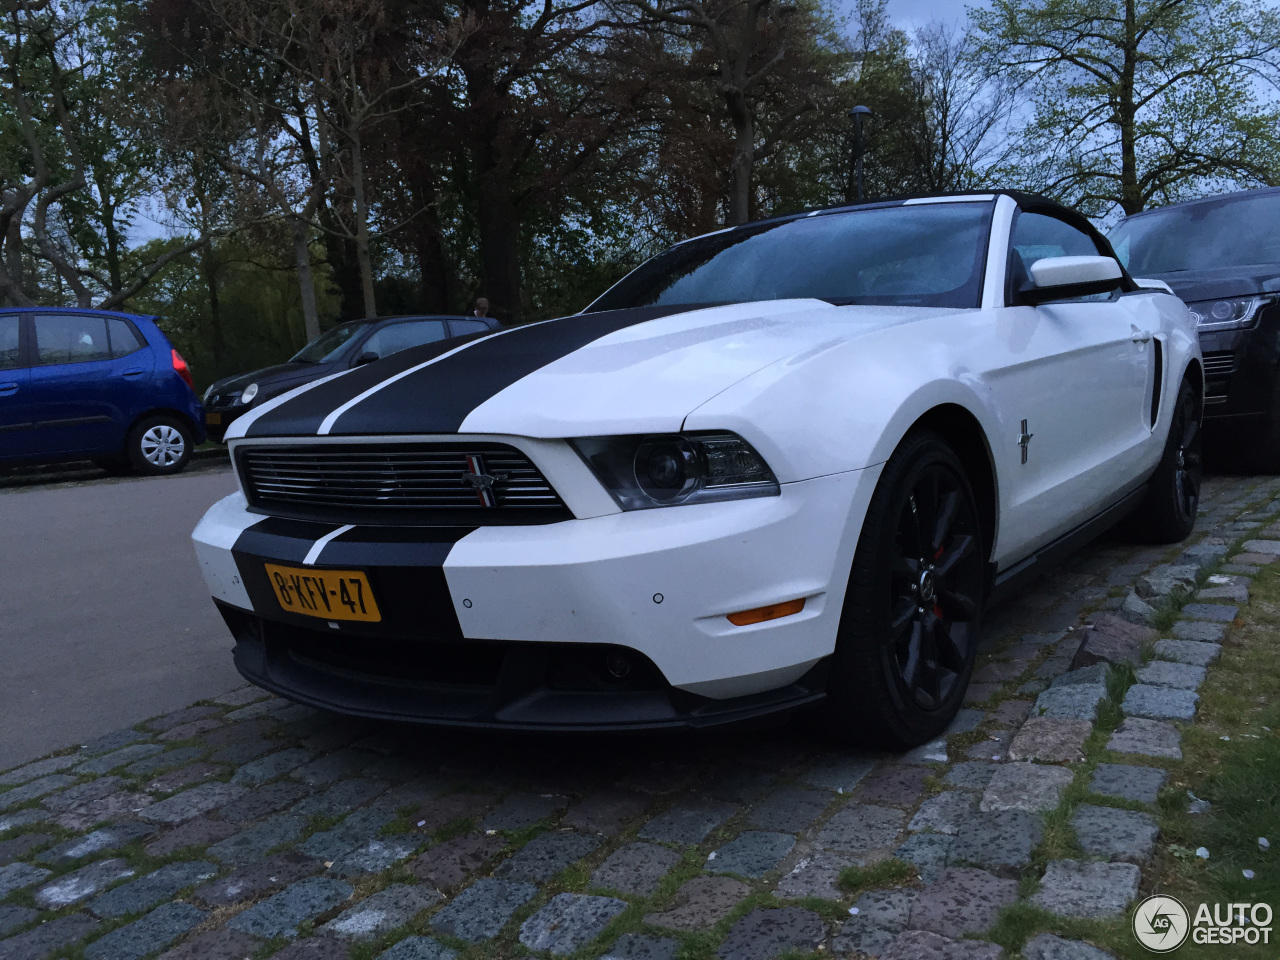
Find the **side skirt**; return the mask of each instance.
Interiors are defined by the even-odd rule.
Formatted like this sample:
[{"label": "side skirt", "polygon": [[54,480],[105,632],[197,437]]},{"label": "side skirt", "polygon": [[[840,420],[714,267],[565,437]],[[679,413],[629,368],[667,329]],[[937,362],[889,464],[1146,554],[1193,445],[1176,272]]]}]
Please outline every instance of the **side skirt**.
[{"label": "side skirt", "polygon": [[1096,538],[1120,521],[1140,504],[1146,495],[1149,483],[1145,482],[1137,488],[1089,520],[1002,571],[996,571],[994,563],[988,565],[987,607],[995,604],[1017,592],[1045,568],[1061,560]]}]

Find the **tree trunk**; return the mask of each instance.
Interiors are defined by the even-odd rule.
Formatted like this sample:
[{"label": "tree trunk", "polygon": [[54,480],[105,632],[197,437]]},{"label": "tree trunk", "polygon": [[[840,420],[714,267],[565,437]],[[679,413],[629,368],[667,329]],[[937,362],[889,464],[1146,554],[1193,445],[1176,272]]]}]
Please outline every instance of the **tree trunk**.
[{"label": "tree trunk", "polygon": [[493,175],[481,186],[478,201],[478,210],[481,262],[482,295],[490,301],[490,312],[501,320],[508,321],[520,315],[521,301],[518,240],[519,236],[519,220],[509,185],[500,177]]},{"label": "tree trunk", "polygon": [[1120,204],[1127,216],[1140,212],[1145,206],[1138,183],[1136,139],[1135,75],[1138,55],[1135,17],[1135,0],[1125,0],[1125,36],[1119,100],[1116,111],[1121,143],[1121,193]]},{"label": "tree trunk", "polygon": [[120,264],[120,239],[118,230],[114,221],[115,205],[104,200],[102,211],[102,219],[106,243],[106,253],[110,293],[118,293],[123,287]]},{"label": "tree trunk", "polygon": [[750,203],[755,151],[755,133],[753,112],[745,97],[738,90],[726,90],[724,94],[735,133],[735,148],[730,171],[729,202],[725,226],[739,225],[750,219]]},{"label": "tree trunk", "polygon": [[368,210],[365,193],[363,161],[361,137],[358,122],[352,121],[351,139],[352,182],[356,211],[356,236],[357,258],[360,271],[364,313],[364,317],[373,317],[377,315],[369,242],[368,219]]},{"label": "tree trunk", "polygon": [[296,216],[291,219],[292,238],[302,306],[306,341],[310,342],[320,335],[318,312],[309,246],[309,232],[307,220]]},{"label": "tree trunk", "polygon": [[220,372],[224,353],[224,339],[217,279],[218,268],[212,246],[206,234],[206,242],[201,251],[200,260],[201,270],[208,292],[210,312],[211,353],[215,370]]}]

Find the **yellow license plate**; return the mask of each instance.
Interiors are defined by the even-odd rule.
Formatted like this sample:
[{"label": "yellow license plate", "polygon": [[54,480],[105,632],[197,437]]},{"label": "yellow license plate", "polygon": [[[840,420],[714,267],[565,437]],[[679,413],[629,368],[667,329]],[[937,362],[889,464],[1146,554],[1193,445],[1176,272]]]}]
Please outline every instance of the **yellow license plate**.
[{"label": "yellow license plate", "polygon": [[281,607],[286,611],[327,620],[380,622],[381,616],[365,573],[352,570],[322,570],[284,566],[266,563],[265,568]]},{"label": "yellow license plate", "polygon": [[206,424],[219,425],[222,423],[222,418],[220,413],[206,412],[205,419]]}]

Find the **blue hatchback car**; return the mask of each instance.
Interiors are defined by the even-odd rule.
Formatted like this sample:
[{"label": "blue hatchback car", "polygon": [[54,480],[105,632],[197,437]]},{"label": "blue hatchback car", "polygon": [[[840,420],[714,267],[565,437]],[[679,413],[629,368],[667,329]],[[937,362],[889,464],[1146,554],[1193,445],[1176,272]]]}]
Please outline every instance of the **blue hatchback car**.
[{"label": "blue hatchback car", "polygon": [[108,470],[163,474],[177,473],[187,464],[194,446],[205,440],[204,412],[185,361],[166,339],[151,317],[89,309],[0,308],[0,465],[90,459]]}]

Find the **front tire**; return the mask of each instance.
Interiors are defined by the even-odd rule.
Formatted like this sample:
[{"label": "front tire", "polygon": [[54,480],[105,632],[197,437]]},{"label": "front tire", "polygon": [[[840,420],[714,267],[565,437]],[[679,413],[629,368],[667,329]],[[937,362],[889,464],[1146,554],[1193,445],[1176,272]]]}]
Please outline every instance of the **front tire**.
[{"label": "front tire", "polygon": [[153,475],[168,475],[180,472],[188,463],[193,445],[191,431],[180,419],[166,414],[143,418],[130,430],[126,444],[126,453],[134,469],[139,473]]},{"label": "front tire", "polygon": [[984,545],[976,502],[962,464],[948,444],[935,434],[923,432],[906,437],[885,466],[864,520],[844,602],[826,700],[820,718],[824,734],[876,748],[903,749],[924,743],[942,734],[960,708],[974,663],[984,596]]},{"label": "front tire", "polygon": [[1125,530],[1131,538],[1151,543],[1173,543],[1183,541],[1191,532],[1197,515],[1202,475],[1201,411],[1198,397],[1192,385],[1184,380],[1180,387],[1161,460],[1150,480],[1147,495],[1139,506],[1125,521]]}]

